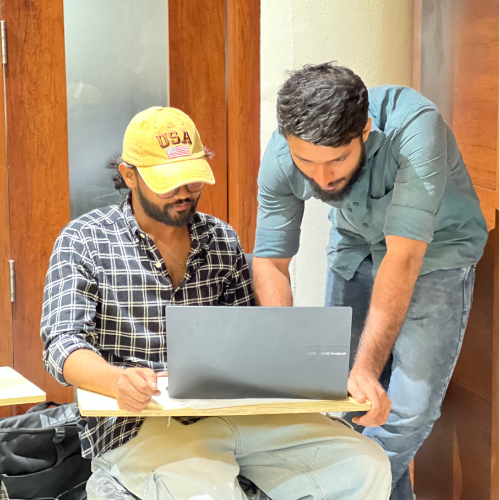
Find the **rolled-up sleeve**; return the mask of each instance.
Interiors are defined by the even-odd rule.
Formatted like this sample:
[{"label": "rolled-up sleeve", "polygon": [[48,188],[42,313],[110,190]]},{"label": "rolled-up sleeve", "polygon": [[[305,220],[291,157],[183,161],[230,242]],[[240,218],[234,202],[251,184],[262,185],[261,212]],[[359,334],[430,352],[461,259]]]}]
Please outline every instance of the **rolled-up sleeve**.
[{"label": "rolled-up sleeve", "polygon": [[256,239],[254,253],[257,257],[278,258],[289,258],[294,256],[299,248],[300,230],[304,209],[304,201],[294,195],[290,185],[290,180],[286,174],[281,163],[283,159],[275,146],[276,138],[276,133],[268,145],[260,167],[258,179],[258,199],[259,205],[257,219]]},{"label": "rolled-up sleeve", "polygon": [[384,229],[385,236],[394,235],[430,243],[433,238],[436,216],[440,206],[445,189],[447,176],[447,154],[446,125],[438,109],[428,108],[415,118],[402,130],[399,140],[394,141],[394,147],[398,149],[394,154],[398,158],[399,168],[396,176],[392,200],[387,210]]},{"label": "rolled-up sleeve", "polygon": [[63,367],[66,360],[71,353],[79,349],[88,349],[100,354],[98,350],[92,345],[92,339],[95,334],[95,319],[98,294],[98,287],[97,282],[92,275],[92,264],[85,246],[76,233],[71,233],[66,230],[57,239],[49,264],[44,291],[44,299],[41,324],[41,337],[44,344],[43,356],[45,368],[57,381],[64,385],[69,385],[63,377]]}]

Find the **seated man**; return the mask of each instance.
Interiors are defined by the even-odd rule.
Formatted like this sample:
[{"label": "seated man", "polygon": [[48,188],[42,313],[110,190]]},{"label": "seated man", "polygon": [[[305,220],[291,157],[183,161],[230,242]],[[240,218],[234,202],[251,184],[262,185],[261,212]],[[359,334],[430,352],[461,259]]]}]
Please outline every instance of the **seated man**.
[{"label": "seated man", "polygon": [[[57,238],[47,275],[41,328],[46,369],[61,383],[116,397],[119,407],[134,413],[143,410],[157,392],[157,376],[167,370],[165,305],[254,305],[249,272],[236,234],[230,226],[214,217],[195,211],[204,185],[215,183],[198,132],[188,116],[176,109],[153,107],[135,116],[126,130],[122,158],[114,178],[116,189],[129,188],[130,192],[121,205],[95,210],[71,222]],[[314,499],[387,500],[391,479],[388,461],[380,446],[347,426],[320,414],[307,415],[245,416],[226,418],[81,418],[80,429],[83,456],[92,460],[93,472],[103,467],[128,490],[141,499],[187,500],[192,498],[222,500],[245,498],[236,477],[240,474],[253,482],[273,500]]]}]

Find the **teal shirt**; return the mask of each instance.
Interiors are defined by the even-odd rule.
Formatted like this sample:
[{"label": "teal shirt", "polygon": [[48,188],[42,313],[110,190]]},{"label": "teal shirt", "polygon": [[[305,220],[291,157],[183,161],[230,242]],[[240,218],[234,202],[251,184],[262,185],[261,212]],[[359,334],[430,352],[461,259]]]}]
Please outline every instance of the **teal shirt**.
[{"label": "teal shirt", "polygon": [[[351,279],[361,262],[371,254],[376,271],[386,253],[385,236],[392,235],[427,242],[428,246],[420,273],[425,274],[438,270],[471,266],[480,259],[487,237],[487,228],[469,175],[452,132],[434,104],[412,89],[398,86],[383,86],[369,89],[369,115],[372,119],[372,129],[366,142],[367,161],[364,172],[346,199],[340,202],[330,202],[331,207],[329,218],[332,224],[327,252],[329,267],[346,279]],[[296,254],[299,248],[300,231],[305,200],[316,196],[309,183],[294,166],[286,139],[276,130],[267,147],[260,168],[258,182],[258,196],[259,206],[254,254],[259,257],[288,258]]]}]

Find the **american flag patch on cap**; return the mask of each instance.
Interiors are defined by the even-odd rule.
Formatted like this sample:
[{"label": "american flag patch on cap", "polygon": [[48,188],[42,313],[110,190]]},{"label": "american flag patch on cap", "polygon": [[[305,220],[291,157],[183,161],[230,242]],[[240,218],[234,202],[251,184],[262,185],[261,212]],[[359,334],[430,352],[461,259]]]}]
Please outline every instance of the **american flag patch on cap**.
[{"label": "american flag patch on cap", "polygon": [[183,145],[179,146],[175,146],[167,148],[167,154],[169,159],[172,159],[182,157],[190,156],[189,149],[190,148],[186,145]]}]

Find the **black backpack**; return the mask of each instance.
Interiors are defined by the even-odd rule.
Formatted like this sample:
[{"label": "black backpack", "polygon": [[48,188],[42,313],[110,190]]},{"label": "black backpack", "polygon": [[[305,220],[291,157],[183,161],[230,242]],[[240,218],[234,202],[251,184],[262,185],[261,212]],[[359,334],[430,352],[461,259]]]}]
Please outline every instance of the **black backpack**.
[{"label": "black backpack", "polygon": [[85,485],[91,474],[91,461],[82,457],[78,434],[76,404],[59,405],[53,402],[46,402],[33,407],[23,415],[0,419],[0,479],[3,483],[11,500],[39,499],[48,500],[82,500],[86,498]]}]

